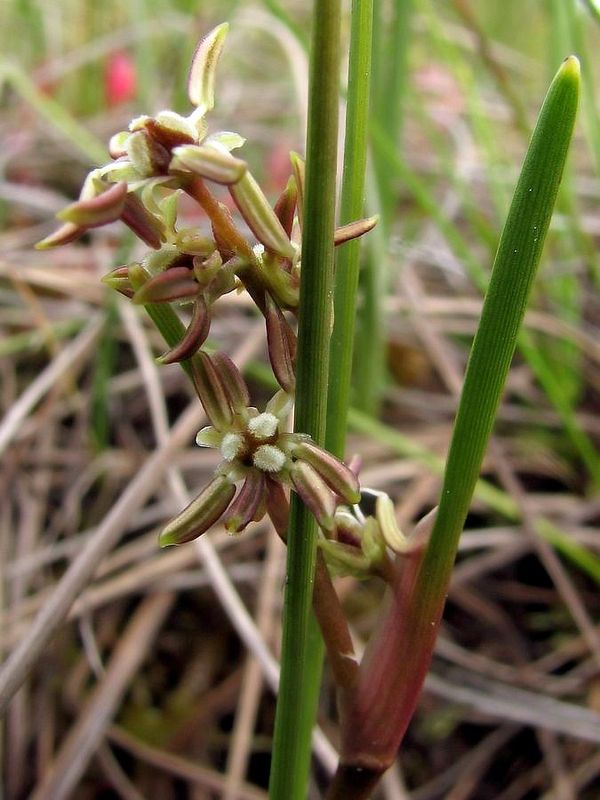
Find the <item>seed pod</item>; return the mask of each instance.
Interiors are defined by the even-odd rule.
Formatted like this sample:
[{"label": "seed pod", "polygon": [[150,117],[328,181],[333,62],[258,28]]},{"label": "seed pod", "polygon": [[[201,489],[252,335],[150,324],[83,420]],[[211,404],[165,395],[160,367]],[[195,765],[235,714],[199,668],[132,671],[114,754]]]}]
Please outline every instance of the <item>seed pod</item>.
[{"label": "seed pod", "polygon": [[294,259],[295,249],[276,215],[258,184],[250,173],[246,172],[240,180],[229,187],[229,191],[248,226],[266,249],[284,258]]},{"label": "seed pod", "polygon": [[303,461],[297,461],[290,471],[291,480],[294,488],[302,500],[315,517],[320,527],[329,532],[335,529],[334,516],[336,506],[334,497],[327,485],[317,472],[307,463]]},{"label": "seed pod", "polygon": [[345,464],[330,453],[311,442],[302,442],[293,449],[293,456],[306,462],[314,468],[329,487],[333,491],[347,502],[353,504],[360,501],[360,490],[358,478]]},{"label": "seed pod", "polygon": [[247,476],[236,498],[230,506],[224,519],[226,529],[231,533],[240,533],[251,522],[256,519],[257,512],[264,499],[266,488],[266,479],[264,473],[252,469]]},{"label": "seed pod", "polygon": [[235,485],[231,483],[227,477],[218,474],[189,505],[164,528],[159,537],[159,543],[161,547],[186,543],[196,538],[206,531],[218,520],[229,505],[235,493]]}]

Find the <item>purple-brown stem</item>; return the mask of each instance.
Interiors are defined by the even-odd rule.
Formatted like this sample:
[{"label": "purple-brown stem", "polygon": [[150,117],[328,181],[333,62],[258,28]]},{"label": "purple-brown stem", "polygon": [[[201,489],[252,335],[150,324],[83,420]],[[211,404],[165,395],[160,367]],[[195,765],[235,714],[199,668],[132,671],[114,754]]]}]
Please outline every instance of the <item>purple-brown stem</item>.
[{"label": "purple-brown stem", "polygon": [[[233,252],[250,265],[256,265],[256,257],[250,245],[235,225],[229,215],[199,177],[194,177],[186,187],[187,193],[198,202],[210,220],[216,236],[227,243]],[[259,285],[255,277],[255,270],[250,268],[242,273],[240,277],[249,293],[263,315],[266,311],[265,294],[264,286]]]},{"label": "purple-brown stem", "polygon": [[[341,753],[338,771],[327,795],[327,800],[361,800],[368,798],[378,780],[392,763],[414,712],[431,659],[442,614],[444,595],[434,608],[424,608],[420,595],[415,592],[424,560],[425,545],[396,560],[396,577],[386,608],[368,645],[360,666],[355,691],[340,695]],[[426,540],[433,519],[428,519],[417,534]]]},{"label": "purple-brown stem", "polygon": [[[322,554],[318,550],[313,591],[313,609],[321,631],[336,684],[341,694],[351,694],[356,684],[359,670],[347,622]],[[267,510],[277,533],[283,542],[286,543],[289,511],[289,503],[282,485],[268,479],[269,483]]]}]

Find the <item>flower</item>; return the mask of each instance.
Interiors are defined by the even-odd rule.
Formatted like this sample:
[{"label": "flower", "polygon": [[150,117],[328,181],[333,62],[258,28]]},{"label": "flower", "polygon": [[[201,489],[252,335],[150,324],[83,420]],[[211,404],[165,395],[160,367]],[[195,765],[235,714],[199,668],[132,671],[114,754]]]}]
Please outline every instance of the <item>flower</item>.
[{"label": "flower", "polygon": [[[251,522],[261,519],[273,503],[280,503],[282,486],[294,489],[314,515],[323,531],[333,531],[335,510],[340,501],[354,505],[360,498],[359,484],[355,474],[341,461],[314,443],[310,437],[304,434],[286,432],[284,426],[292,406],[292,397],[280,390],[269,402],[262,413],[247,404],[247,389],[237,369],[222,352],[209,356],[201,351],[195,376],[196,387],[213,424],[202,429],[196,437],[197,444],[218,449],[223,457],[213,479],[191,503],[165,527],[160,536],[161,545],[181,544],[201,535],[220,517],[229,533],[239,533]],[[241,484],[236,496],[236,484]]]}]

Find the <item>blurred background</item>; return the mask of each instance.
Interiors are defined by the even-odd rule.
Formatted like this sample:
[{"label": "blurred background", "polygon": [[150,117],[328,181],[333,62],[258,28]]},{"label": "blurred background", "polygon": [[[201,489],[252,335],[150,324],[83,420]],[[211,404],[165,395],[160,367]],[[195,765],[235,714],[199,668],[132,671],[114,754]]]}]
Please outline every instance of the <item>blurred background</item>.
[{"label": "blurred background", "polygon": [[[288,180],[290,149],[303,153],[310,4],[299,0],[137,0],[96,4],[77,0],[1,0],[0,7],[0,651],[5,658],[19,646],[33,653],[35,615],[51,606],[56,633],[34,661],[3,719],[1,780],[6,798],[191,798],[266,798],[274,708],[273,683],[278,644],[285,552],[263,523],[232,539],[217,527],[197,544],[159,552],[156,532],[207,480],[217,460],[192,444],[203,419],[186,376],[176,365],[157,368],[154,359],[165,348],[146,317],[100,284],[101,274],[142,254],[118,224],[102,229],[66,248],[38,253],[32,245],[55,228],[54,214],[77,197],[86,172],[107,160],[106,142],[135,116],[170,108],[187,115],[186,75],[197,40],[222,20],[231,24],[219,70],[210,130],[235,130],[249,139],[242,154],[272,201]],[[373,75],[373,136],[366,211],[382,215],[379,227],[364,241],[354,397],[348,455],[361,454],[364,484],[390,492],[405,530],[435,504],[457,396],[496,246],[529,134],[548,84],[563,58],[573,51],[581,58],[584,82],[578,126],[569,166],[480,487],[465,532],[432,672],[398,760],[376,796],[388,800],[519,800],[592,800],[600,795],[600,645],[598,630],[600,566],[600,302],[600,120],[598,100],[600,14],[593,0],[445,0],[378,1]],[[270,397],[261,324],[242,295],[222,299],[211,335],[244,366],[257,406]],[[326,668],[310,798],[320,798],[336,757],[335,697]],[[383,593],[379,583],[343,578],[338,585],[359,643],[369,634]],[[59,600],[68,567],[79,559],[97,569],[93,575],[68,579],[75,604]],[[205,225],[199,212],[183,207],[188,224]]]}]

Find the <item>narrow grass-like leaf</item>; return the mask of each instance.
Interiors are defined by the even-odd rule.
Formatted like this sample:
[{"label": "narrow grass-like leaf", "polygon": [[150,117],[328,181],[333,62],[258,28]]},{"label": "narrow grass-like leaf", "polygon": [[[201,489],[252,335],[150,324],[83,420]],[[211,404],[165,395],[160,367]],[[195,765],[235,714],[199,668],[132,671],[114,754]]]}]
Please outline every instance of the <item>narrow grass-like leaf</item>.
[{"label": "narrow grass-like leaf", "polygon": [[362,664],[357,691],[343,710],[342,761],[340,772],[348,792],[338,780],[330,798],[360,798],[369,796],[352,790],[352,776],[385,769],[392,761],[414,711],[431,656],[459,540],[488,443],[549,224],[559,186],[576,115],[580,77],[578,59],[570,56],[562,65],[547,94],[528,149],[499,246],[479,326],[471,352],[447,462],[439,507],[427,551],[413,576],[409,572],[399,582],[390,611],[369,644]]},{"label": "narrow grass-like leaf", "polygon": [[579,91],[579,65],[576,57],[569,57],[563,64],[551,86],[539,116],[521,172],[499,246],[479,326],[470,357],[447,464],[440,510],[426,562],[431,567],[434,559],[437,579],[448,578],[458,540],[469,506],[516,344],[516,339],[523,317],[549,225],[573,129]]}]

